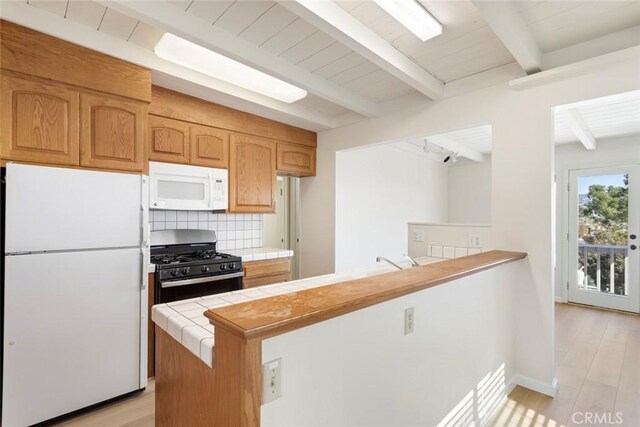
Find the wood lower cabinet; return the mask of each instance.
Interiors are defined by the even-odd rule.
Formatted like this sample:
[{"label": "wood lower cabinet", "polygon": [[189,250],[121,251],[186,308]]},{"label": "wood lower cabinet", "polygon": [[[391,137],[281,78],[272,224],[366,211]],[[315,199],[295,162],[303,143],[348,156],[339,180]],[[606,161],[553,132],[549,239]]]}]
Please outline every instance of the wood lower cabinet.
[{"label": "wood lower cabinet", "polygon": [[227,131],[206,126],[192,125],[190,129],[191,149],[190,164],[200,166],[228,169],[229,164],[229,132]]},{"label": "wood lower cabinet", "polygon": [[262,213],[275,213],[276,169],[276,146],[275,142],[245,135],[231,134],[230,141],[229,172],[229,212]]},{"label": "wood lower cabinet", "polygon": [[150,115],[149,116],[149,135],[150,139],[149,156],[149,160],[188,164],[190,159],[190,128],[189,124],[181,121]]},{"label": "wood lower cabinet", "polygon": [[314,176],[316,173],[316,149],[311,147],[303,146],[295,144],[281,143],[277,143],[277,172],[283,174],[297,176]]},{"label": "wood lower cabinet", "polygon": [[82,93],[80,97],[80,162],[81,166],[130,171],[142,171],[144,164],[144,145],[145,125],[147,105],[142,102],[124,100],[113,96]]},{"label": "wood lower cabinet", "polygon": [[3,159],[53,164],[79,165],[79,92],[61,85],[47,84],[2,74],[0,78],[1,89],[0,94],[0,155]]},{"label": "wood lower cabinet", "polygon": [[250,261],[243,264],[244,272],[243,287],[247,288],[271,284],[280,283],[290,280],[291,270],[291,258],[279,258],[259,261]]}]

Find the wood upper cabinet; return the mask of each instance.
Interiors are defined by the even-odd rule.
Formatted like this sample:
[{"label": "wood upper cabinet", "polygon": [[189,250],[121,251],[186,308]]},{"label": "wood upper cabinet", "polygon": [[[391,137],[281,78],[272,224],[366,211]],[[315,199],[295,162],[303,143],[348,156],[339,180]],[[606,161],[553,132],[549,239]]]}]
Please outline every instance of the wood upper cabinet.
[{"label": "wood upper cabinet", "polygon": [[231,134],[230,141],[229,172],[229,212],[262,213],[275,213],[276,167],[276,146],[274,142],[246,135]]},{"label": "wood upper cabinet", "polygon": [[132,171],[143,171],[144,137],[147,105],[143,102],[124,100],[114,96],[83,93],[80,96],[80,165],[90,167]]},{"label": "wood upper cabinet", "polygon": [[206,126],[192,125],[190,129],[191,148],[190,155],[190,164],[195,165],[208,167],[221,168],[225,169],[229,167],[229,132],[227,131]]},{"label": "wood upper cabinet", "polygon": [[149,116],[149,136],[150,140],[149,155],[149,160],[162,161],[176,163],[189,163],[190,155],[189,124],[181,121],[150,115]]},{"label": "wood upper cabinet", "polygon": [[0,114],[0,156],[5,159],[31,162],[73,165],[79,165],[79,92],[60,85],[42,83],[2,74],[0,78],[1,89]]},{"label": "wood upper cabinet", "polygon": [[316,173],[316,149],[311,147],[303,146],[295,144],[281,143],[277,143],[277,172],[284,174],[298,176],[314,176]]}]

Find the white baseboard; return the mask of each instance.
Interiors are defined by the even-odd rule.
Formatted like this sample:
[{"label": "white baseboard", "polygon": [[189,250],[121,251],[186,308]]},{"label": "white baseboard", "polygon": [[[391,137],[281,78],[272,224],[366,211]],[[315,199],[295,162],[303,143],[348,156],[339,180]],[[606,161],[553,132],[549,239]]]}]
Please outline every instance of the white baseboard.
[{"label": "white baseboard", "polygon": [[515,374],[512,378],[508,386],[509,393],[517,385],[521,386],[523,387],[551,397],[555,397],[557,390],[557,380],[555,377],[550,385],[535,379],[518,374]]},{"label": "white baseboard", "polygon": [[567,301],[561,296],[555,296],[555,302],[560,303],[566,303]]}]

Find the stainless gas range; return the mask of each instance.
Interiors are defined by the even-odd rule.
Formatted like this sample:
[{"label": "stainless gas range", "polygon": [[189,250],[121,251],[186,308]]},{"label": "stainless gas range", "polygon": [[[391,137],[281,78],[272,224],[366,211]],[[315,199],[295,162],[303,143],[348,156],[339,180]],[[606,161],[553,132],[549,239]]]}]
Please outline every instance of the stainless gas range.
[{"label": "stainless gas range", "polygon": [[217,252],[216,247],[216,235],[214,231],[202,230],[164,230],[151,232],[151,263],[155,264],[155,304],[170,302],[242,289],[243,268],[241,257]]}]

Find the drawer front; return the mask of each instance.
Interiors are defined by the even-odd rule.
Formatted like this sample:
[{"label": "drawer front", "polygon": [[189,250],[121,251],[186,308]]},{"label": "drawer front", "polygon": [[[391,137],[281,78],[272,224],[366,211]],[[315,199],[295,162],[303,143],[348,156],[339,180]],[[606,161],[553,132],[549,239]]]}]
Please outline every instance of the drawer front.
[{"label": "drawer front", "polygon": [[266,285],[273,284],[282,283],[288,281],[290,277],[289,273],[284,273],[280,274],[255,277],[243,280],[243,287],[248,288]]},{"label": "drawer front", "polygon": [[283,274],[290,274],[290,258],[280,258],[278,259],[256,261],[252,261],[244,263],[244,269],[245,273],[244,280],[255,278],[255,277],[276,275]]}]

